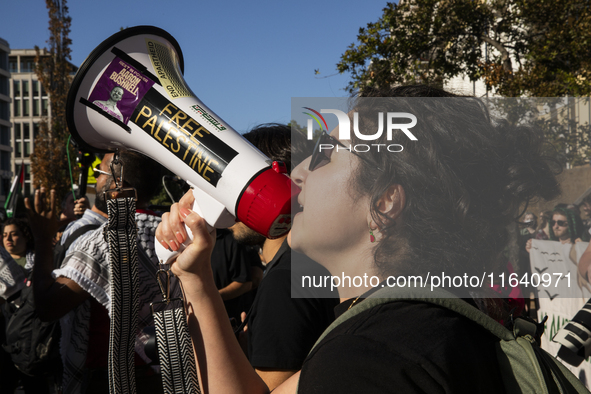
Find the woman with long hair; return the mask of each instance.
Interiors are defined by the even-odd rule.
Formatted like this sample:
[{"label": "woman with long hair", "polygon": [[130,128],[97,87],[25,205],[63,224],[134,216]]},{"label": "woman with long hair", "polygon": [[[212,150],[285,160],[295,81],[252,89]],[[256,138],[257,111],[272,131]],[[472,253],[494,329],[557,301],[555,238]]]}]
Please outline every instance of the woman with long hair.
[{"label": "woman with long hair", "polygon": [[[352,131],[349,139],[339,139],[339,130],[321,136],[312,155],[292,171],[292,179],[301,189],[298,201],[303,210],[294,216],[289,241],[293,249],[304,253],[330,271],[333,283],[339,278],[340,311],[350,316],[319,341],[304,363],[302,370],[272,392],[276,393],[409,392],[459,392],[504,393],[496,352],[498,338],[471,321],[445,308],[419,301],[398,301],[367,308],[355,315],[355,309],[390,286],[401,278],[427,279],[430,275],[473,276],[493,272],[503,261],[502,252],[507,240],[506,226],[517,219],[521,205],[538,195],[548,200],[558,194],[558,185],[552,170],[552,162],[542,155],[543,138],[534,130],[491,118],[486,106],[479,99],[456,96],[438,89],[422,86],[407,86],[384,91],[366,91],[363,97],[354,101],[351,113],[351,131],[356,128],[366,134],[385,129],[386,121],[379,118],[389,113],[413,114],[417,121],[410,131],[415,140],[401,130],[389,130],[370,142]],[[188,194],[164,216],[156,237],[164,246],[177,250],[178,244],[167,240],[186,239],[185,224],[191,229],[195,239],[178,257],[172,268],[183,284],[187,313],[202,385],[210,393],[264,393],[268,391],[244,357],[224,316],[223,304],[213,282],[209,259],[216,232],[209,233],[203,219],[189,209],[193,198]],[[494,303],[487,303],[488,287],[448,289],[474,307],[492,315]],[[374,148],[395,144],[404,148],[395,152]],[[370,278],[359,284],[347,285],[347,278]]]},{"label": "woman with long hair", "polygon": [[21,218],[9,218],[2,224],[2,234],[3,246],[17,263],[21,267],[28,272],[34,266],[34,241],[31,230],[27,221]]}]

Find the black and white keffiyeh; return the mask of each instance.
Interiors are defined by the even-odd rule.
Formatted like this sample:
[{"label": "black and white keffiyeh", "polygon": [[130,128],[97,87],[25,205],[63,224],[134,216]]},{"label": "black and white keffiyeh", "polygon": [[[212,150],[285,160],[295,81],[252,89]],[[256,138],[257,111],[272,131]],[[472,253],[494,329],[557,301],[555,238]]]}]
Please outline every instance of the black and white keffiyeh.
[{"label": "black and white keffiyeh", "polygon": [[[55,277],[62,276],[72,279],[107,309],[111,316],[111,299],[110,278],[108,254],[108,245],[103,236],[105,224],[97,229],[86,233],[69,249],[61,268],[53,272]],[[145,213],[136,213],[139,271],[139,303],[140,307],[135,349],[139,356],[147,362],[152,361],[145,355],[144,347],[148,339],[146,335],[142,333],[143,328],[154,325],[150,309],[150,303],[160,298],[160,291],[155,277],[158,266],[158,262],[154,249],[154,239],[156,228],[161,221],[159,217]],[[88,346],[88,327],[90,319],[90,303],[87,301],[61,319],[62,334],[61,347],[62,358],[64,365],[64,378],[63,385],[65,394],[80,393],[83,373]],[[178,295],[180,291],[178,286],[173,286],[173,292]]]}]

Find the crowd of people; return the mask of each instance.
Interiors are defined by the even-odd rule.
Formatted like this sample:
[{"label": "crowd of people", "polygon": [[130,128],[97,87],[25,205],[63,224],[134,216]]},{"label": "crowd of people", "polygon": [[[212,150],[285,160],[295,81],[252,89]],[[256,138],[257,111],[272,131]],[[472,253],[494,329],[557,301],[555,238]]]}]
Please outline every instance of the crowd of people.
[{"label": "crowd of people", "polygon": [[[359,129],[377,130],[375,112],[397,111],[417,114],[420,121],[412,130],[419,140],[409,143],[406,134],[385,133],[375,142],[405,145],[401,153],[357,152],[350,146],[363,141],[356,133],[348,140],[340,140],[338,129],[319,138],[322,150],[286,125],[270,124],[257,127],[243,136],[272,160],[284,162],[295,185],[301,189],[291,232],[278,239],[267,239],[239,222],[230,228],[210,232],[201,217],[191,210],[194,197],[189,192],[162,215],[150,209],[149,203],[156,191],[154,179],[162,173],[161,165],[138,153],[123,151],[114,163],[113,153],[105,155],[96,171],[96,202],[89,208],[88,200],[67,196],[62,206],[65,228],[44,200],[50,192],[41,187],[27,202],[28,219],[7,219],[3,225],[3,250],[0,256],[0,296],[8,305],[23,286],[32,286],[40,320],[60,323],[60,368],[33,378],[15,369],[9,353],[1,348],[0,393],[12,393],[20,383],[26,393],[108,393],[109,328],[112,304],[108,246],[103,233],[109,216],[104,195],[121,181],[121,165],[124,169],[123,184],[137,190],[135,223],[138,231],[140,300],[139,323],[135,344],[135,374],[138,393],[163,393],[156,356],[149,347],[149,327],[154,325],[149,305],[160,297],[156,276],[159,265],[154,249],[155,241],[174,251],[187,240],[186,224],[195,238],[170,266],[174,275],[170,295],[184,297],[200,386],[206,393],[324,393],[341,392],[506,393],[498,360],[498,337],[453,311],[428,302],[408,300],[374,304],[375,299],[388,296],[387,277],[440,271],[473,275],[508,262],[503,252],[508,240],[507,226],[516,221],[520,209],[535,196],[550,200],[560,194],[552,159],[543,155],[543,139],[535,129],[492,120],[483,102],[425,86],[407,86],[390,89],[367,90],[351,109],[359,115]],[[526,259],[531,238],[573,243],[589,240],[591,197],[579,207],[562,205],[539,215],[525,213],[519,238],[520,258]],[[313,276],[378,277],[380,285],[338,286],[338,294],[324,289],[301,289],[305,295],[293,298],[294,270]],[[504,322],[510,310],[493,301],[487,288],[459,294],[467,306]],[[59,266],[54,262],[58,246],[66,249]]]}]

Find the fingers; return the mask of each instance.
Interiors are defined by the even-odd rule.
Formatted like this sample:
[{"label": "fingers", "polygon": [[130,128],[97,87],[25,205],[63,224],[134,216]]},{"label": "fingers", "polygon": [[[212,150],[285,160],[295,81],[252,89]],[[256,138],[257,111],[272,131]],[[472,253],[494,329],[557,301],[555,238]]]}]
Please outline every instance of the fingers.
[{"label": "fingers", "polygon": [[55,209],[56,207],[56,190],[52,189],[50,191],[50,212],[52,213],[56,211]]},{"label": "fingers", "polygon": [[193,244],[202,242],[204,246],[206,246],[211,243],[215,236],[215,228],[210,233],[210,228],[205,221],[200,215],[193,211],[185,208],[180,208],[179,212],[182,219],[187,226],[191,230],[193,237]]},{"label": "fingers", "polygon": [[158,241],[161,245],[167,249],[171,250],[176,251],[178,250],[178,246],[173,240],[174,233],[171,229],[170,224],[171,214],[167,212],[162,215],[162,219],[161,223],[157,227],[155,236]]},{"label": "fingers", "polygon": [[31,198],[25,197],[24,201],[26,209],[27,209],[28,213],[33,213],[34,211],[34,207],[33,202],[29,199]]},{"label": "fingers", "polygon": [[182,207],[187,209],[191,209],[193,206],[195,200],[192,189],[191,189],[180,199],[179,204]]},{"label": "fingers", "polygon": [[215,241],[215,230],[208,227],[204,219],[195,212],[182,208],[179,213],[184,222],[192,233],[193,237],[191,243],[187,245],[183,252],[179,254],[175,262],[172,266],[175,273],[180,276],[189,273],[196,275],[203,279],[213,279],[212,275],[210,258]]},{"label": "fingers", "polygon": [[46,188],[42,187],[39,189],[35,190],[34,203],[35,211],[40,214],[45,211],[44,210],[44,205],[45,189]]},{"label": "fingers", "polygon": [[183,218],[180,214],[181,207],[179,202],[179,204],[172,204],[170,211],[170,219],[169,223],[171,232],[170,237],[166,239],[176,243],[179,245],[183,243],[188,237]]}]

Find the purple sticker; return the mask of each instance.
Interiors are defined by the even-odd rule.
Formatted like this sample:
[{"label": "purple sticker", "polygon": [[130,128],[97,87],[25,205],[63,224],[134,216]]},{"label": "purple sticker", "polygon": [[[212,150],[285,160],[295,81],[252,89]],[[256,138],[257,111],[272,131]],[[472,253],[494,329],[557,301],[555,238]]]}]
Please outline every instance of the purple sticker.
[{"label": "purple sticker", "polygon": [[88,100],[105,112],[126,124],[131,115],[146,93],[152,86],[154,82],[142,74],[130,65],[116,56],[100,77],[89,97]]}]

